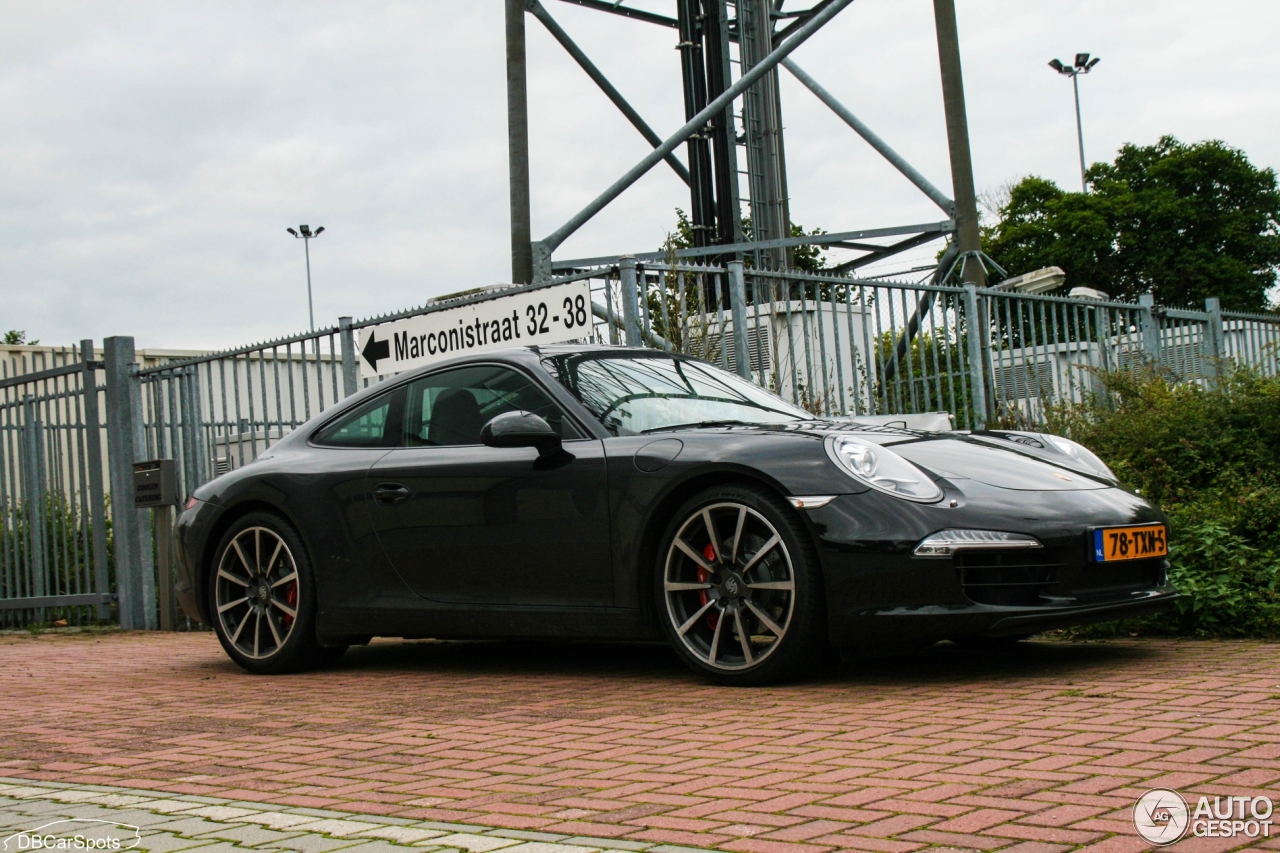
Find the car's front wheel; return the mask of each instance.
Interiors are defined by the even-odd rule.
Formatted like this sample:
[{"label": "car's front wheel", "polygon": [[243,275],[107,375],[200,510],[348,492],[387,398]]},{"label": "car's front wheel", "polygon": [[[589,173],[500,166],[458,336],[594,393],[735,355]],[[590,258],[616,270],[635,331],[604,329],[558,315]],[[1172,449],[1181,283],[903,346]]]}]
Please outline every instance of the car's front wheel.
[{"label": "car's front wheel", "polygon": [[756,685],[796,676],[820,660],[826,644],[824,604],[819,566],[808,533],[792,510],[777,497],[759,488],[733,485],[709,489],[690,499],[676,514],[666,530],[660,549],[656,591],[660,618],[671,645],[689,666],[719,684]]},{"label": "car's front wheel", "polygon": [[320,647],[315,634],[316,591],[311,567],[304,543],[292,526],[273,514],[257,512],[238,519],[225,533],[217,549],[209,586],[215,631],[226,653],[245,670],[258,674],[276,674],[309,668],[336,660],[345,649]]}]

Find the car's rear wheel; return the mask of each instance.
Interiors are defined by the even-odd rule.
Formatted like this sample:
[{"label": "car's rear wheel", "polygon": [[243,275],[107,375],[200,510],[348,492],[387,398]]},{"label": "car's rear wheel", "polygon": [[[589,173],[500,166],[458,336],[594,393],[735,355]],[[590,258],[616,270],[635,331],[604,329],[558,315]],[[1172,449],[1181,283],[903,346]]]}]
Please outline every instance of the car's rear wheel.
[{"label": "car's rear wheel", "polygon": [[305,546],[294,527],[270,513],[251,513],[236,521],[224,535],[218,547],[210,580],[210,600],[215,630],[226,653],[244,669],[257,674],[284,673],[331,663],[341,655],[345,648],[322,647],[315,638],[316,593],[313,575]]},{"label": "car's rear wheel", "polygon": [[825,618],[820,571],[809,535],[791,509],[770,493],[746,485],[711,488],[690,499],[674,516],[665,533],[659,553],[656,592],[660,617],[671,645],[689,666],[717,683],[736,685],[762,684],[796,676],[821,659],[825,648]]}]

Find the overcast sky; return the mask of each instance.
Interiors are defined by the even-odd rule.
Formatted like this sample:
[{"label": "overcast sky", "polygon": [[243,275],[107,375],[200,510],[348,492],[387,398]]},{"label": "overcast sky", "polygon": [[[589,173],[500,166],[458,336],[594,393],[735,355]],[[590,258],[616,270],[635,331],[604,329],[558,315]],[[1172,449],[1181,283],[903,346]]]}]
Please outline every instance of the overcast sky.
[{"label": "overcast sky", "polygon": [[[304,222],[327,230],[311,247],[317,325],[405,308],[437,295],[510,278],[501,0],[198,2],[0,2],[0,329],[19,328],[49,344],[132,333],[140,346],[223,347],[303,330],[307,320],[302,246],[283,230]],[[1280,165],[1280,5],[1273,0],[1073,0],[956,0],[978,190],[1034,172],[1075,190],[1079,182],[1071,85],[1045,65],[1087,50],[1103,60],[1082,83],[1086,155],[1109,160],[1122,143],[1150,144],[1164,133],[1189,141],[1218,138],[1243,149],[1259,167]],[[936,184],[951,192],[931,8],[929,0],[857,0],[793,57]],[[647,145],[537,23],[528,18],[534,236],[548,234],[646,153]],[[940,212],[783,71],[783,103],[793,220],[832,231],[939,220]],[[684,122],[674,31],[546,0],[549,9],[661,135]],[[657,249],[688,190],[661,164],[559,249],[558,258]],[[631,4],[673,14],[673,0],[632,0]]]}]

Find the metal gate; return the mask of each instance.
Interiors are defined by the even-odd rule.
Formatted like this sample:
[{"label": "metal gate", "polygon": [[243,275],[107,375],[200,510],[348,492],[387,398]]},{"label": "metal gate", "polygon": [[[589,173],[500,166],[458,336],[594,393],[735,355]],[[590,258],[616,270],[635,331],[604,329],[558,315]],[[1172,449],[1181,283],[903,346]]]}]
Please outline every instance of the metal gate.
[{"label": "metal gate", "polygon": [[103,365],[93,360],[92,341],[83,341],[80,346],[53,352],[47,359],[0,363],[0,626],[8,628],[61,621],[79,625],[108,621],[113,600],[109,526],[104,485],[103,430],[98,372]]}]

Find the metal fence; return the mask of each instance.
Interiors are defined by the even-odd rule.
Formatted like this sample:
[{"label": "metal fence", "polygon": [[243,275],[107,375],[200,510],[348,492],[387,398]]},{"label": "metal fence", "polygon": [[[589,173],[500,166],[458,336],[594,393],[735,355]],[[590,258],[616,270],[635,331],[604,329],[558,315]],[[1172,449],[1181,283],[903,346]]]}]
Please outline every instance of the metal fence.
[{"label": "metal fence", "polygon": [[819,416],[852,416],[949,412],[959,428],[981,428],[993,422],[1031,426],[1042,422],[1050,404],[1081,403],[1105,391],[1101,378],[1107,371],[1158,368],[1177,381],[1212,383],[1227,361],[1247,365],[1269,376],[1280,372],[1280,315],[1221,312],[1216,298],[1207,300],[1205,311],[1161,308],[1145,296],[1137,304],[1029,294],[991,288],[755,270],[731,263],[725,267],[654,263],[635,265],[624,259],[616,268],[599,270],[593,288],[611,342],[631,342],[697,355],[748,378]]},{"label": "metal fence", "polygon": [[833,418],[949,411],[958,428],[1041,423],[1050,404],[1082,401],[1103,392],[1102,373],[1158,366],[1179,381],[1213,384],[1224,364],[1235,361],[1272,376],[1280,374],[1280,316],[1223,312],[1212,298],[1203,311],[1161,308],[1146,296],[1136,304],[1046,296],[942,283],[754,269],[743,264],[701,265],[669,259],[639,263],[631,257],[574,272],[544,284],[465,294],[404,311],[239,348],[140,368],[131,337],[108,338],[99,362],[88,340],[42,361],[0,363],[0,627],[65,620],[73,624],[110,618],[127,627],[150,628],[165,622],[172,568],[163,533],[172,516],[132,507],[132,463],[153,458],[176,459],[179,495],[250,461],[290,431],[371,382],[357,373],[356,330],[388,321],[432,313],[572,280],[589,281],[593,320],[583,342],[637,345],[696,355],[752,380],[817,415]]},{"label": "metal fence", "polygon": [[89,341],[80,346],[54,351],[45,358],[0,363],[0,628],[64,620],[69,624],[82,624],[108,618],[112,593],[109,533],[103,475],[101,401],[97,362],[80,358],[83,353],[93,354]]}]

